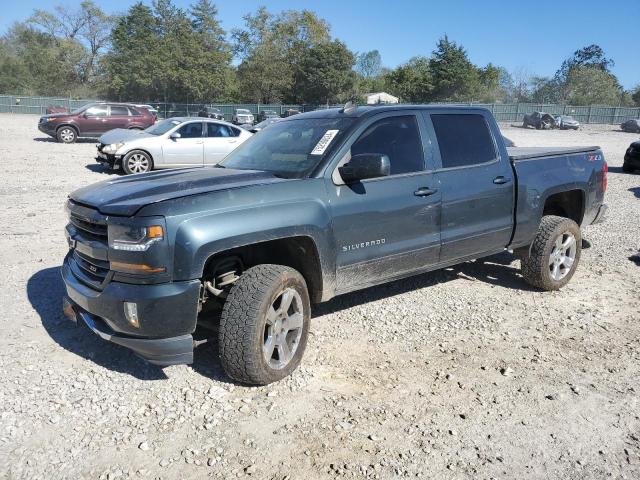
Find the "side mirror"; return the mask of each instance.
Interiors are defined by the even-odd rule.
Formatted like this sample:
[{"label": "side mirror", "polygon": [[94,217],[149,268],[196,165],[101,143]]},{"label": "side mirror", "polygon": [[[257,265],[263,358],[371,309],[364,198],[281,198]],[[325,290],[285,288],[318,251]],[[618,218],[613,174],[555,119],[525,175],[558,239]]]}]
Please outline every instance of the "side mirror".
[{"label": "side mirror", "polygon": [[355,183],[365,179],[376,178],[390,175],[390,160],[388,156],[383,154],[370,153],[353,155],[348,162],[338,169],[341,177],[346,184]]},{"label": "side mirror", "polygon": [[85,111],[85,113],[83,113],[82,117],[86,119],[87,117],[88,119],[88,115]]},{"label": "side mirror", "polygon": [[181,138],[181,134],[177,132],[173,132],[170,136],[169,138],[175,141],[176,140],[180,138]]}]

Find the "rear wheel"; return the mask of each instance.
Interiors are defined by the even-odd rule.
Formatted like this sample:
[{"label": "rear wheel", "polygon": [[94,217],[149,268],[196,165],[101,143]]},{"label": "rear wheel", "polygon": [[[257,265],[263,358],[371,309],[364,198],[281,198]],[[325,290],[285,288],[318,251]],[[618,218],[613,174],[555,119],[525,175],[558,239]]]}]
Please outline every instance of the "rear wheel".
[{"label": "rear wheel", "polygon": [[249,384],[264,385],[283,379],[298,367],[306,346],[310,322],[310,302],[305,280],[297,270],[281,265],[263,264],[248,269],[233,286],[225,302],[221,317],[219,335],[219,348],[222,365],[228,375],[238,381]]},{"label": "rear wheel", "polygon": [[525,281],[533,286],[547,291],[558,290],[568,283],[575,272],[580,258],[582,240],[580,228],[573,220],[563,217],[549,215],[542,218],[538,231],[529,252],[521,258],[522,273]]},{"label": "rear wheel", "polygon": [[125,156],[122,160],[122,167],[125,173],[128,174],[145,173],[151,171],[153,168],[153,161],[149,154],[143,151],[138,150],[134,150],[125,155]]},{"label": "rear wheel", "polygon": [[76,142],[77,138],[77,134],[76,130],[72,127],[66,126],[58,128],[56,137],[59,142],[69,144]]}]

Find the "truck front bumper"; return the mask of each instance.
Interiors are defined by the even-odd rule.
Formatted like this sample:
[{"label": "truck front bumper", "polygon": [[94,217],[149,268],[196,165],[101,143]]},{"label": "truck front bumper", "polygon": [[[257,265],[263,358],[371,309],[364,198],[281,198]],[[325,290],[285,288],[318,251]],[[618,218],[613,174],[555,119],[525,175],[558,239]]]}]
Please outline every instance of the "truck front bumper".
[{"label": "truck front bumper", "polygon": [[[90,330],[105,340],[127,347],[152,364],[164,366],[189,363],[193,363],[193,341],[192,334],[196,326],[200,284],[199,280],[148,285],[129,284],[111,281],[100,291],[87,285],[75,276],[70,266],[71,259],[68,255],[62,266],[61,271],[66,290],[63,306],[64,314],[72,321],[85,324]],[[135,303],[137,307],[137,327],[128,319],[124,309],[124,302]]]}]

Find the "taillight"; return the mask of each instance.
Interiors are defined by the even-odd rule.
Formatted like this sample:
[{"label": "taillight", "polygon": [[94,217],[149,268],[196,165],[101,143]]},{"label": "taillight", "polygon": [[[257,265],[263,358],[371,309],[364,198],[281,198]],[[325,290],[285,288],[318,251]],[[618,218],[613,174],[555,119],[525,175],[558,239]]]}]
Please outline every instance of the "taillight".
[{"label": "taillight", "polygon": [[606,161],[603,161],[603,178],[602,183],[603,189],[603,193],[606,192],[607,185],[607,181],[608,165]]}]

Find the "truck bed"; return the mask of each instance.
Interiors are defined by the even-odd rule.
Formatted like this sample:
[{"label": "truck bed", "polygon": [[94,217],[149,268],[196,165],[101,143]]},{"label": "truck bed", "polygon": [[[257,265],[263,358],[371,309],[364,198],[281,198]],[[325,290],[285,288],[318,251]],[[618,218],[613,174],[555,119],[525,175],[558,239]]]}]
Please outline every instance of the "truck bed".
[{"label": "truck bed", "polygon": [[581,153],[586,153],[598,150],[601,147],[595,146],[590,146],[586,147],[507,147],[507,150],[510,160],[515,161],[533,159],[543,157],[558,156],[562,156]]}]

